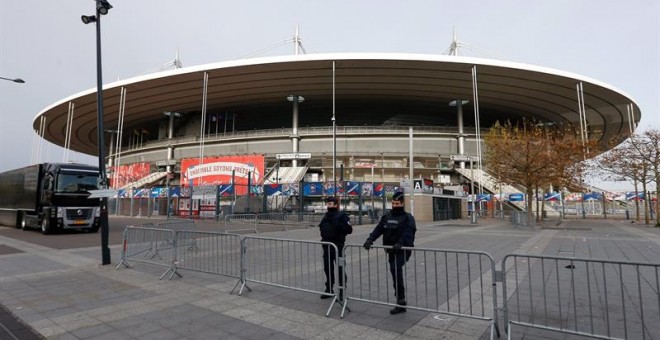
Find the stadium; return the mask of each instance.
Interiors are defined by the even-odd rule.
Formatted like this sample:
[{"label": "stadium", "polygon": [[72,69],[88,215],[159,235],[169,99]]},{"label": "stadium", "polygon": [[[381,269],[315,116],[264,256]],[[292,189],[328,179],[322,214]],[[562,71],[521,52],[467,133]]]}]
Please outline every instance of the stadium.
[{"label": "stadium", "polygon": [[[287,211],[319,211],[324,196],[338,194],[346,197],[345,209],[372,214],[387,207],[386,195],[402,187],[412,195],[415,216],[422,220],[457,218],[466,207],[465,194],[474,178],[483,194],[503,192],[481,168],[481,134],[496,122],[532,119],[542,124],[571,126],[585,138],[595,138],[603,143],[630,137],[641,118],[640,108],[630,96],[610,85],[577,74],[526,64],[462,56],[377,53],[343,53],[283,56],[236,60],[170,70],[109,83],[103,87],[106,152],[111,186],[120,190],[119,197],[178,197],[172,209],[167,203],[150,203],[148,211],[174,210],[178,215],[196,215],[245,212]],[[42,110],[33,120],[33,127],[41,137],[57,145],[89,155],[97,155],[97,89],[90,89],[63,99]]]}]

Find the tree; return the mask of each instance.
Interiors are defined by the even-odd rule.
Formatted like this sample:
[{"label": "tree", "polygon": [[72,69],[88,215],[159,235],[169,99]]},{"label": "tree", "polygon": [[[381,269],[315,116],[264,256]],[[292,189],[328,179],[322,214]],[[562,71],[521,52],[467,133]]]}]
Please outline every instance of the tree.
[{"label": "tree", "polygon": [[[660,181],[660,130],[652,129],[644,132],[637,138],[632,138],[632,144],[637,151],[639,156],[640,157],[645,160],[650,170],[653,174],[652,179],[656,186],[656,193],[658,192],[658,188]],[[655,204],[656,218],[655,225],[660,228],[660,215],[658,215],[660,205],[660,201],[656,200]],[[650,208],[651,202],[651,195],[648,195],[649,192],[645,190],[645,198]]]},{"label": "tree", "polygon": [[[640,136],[634,135],[615,148],[600,156],[598,160],[595,168],[599,170],[601,177],[607,180],[619,180],[621,179],[630,180],[634,183],[636,194],[639,183],[641,183],[645,193],[650,179],[649,172],[650,167],[648,162],[645,158],[640,156],[638,147],[635,145],[641,145]],[[639,202],[637,194],[635,198],[636,216],[636,220],[640,221],[639,208]],[[649,223],[648,207],[646,207],[645,222]]]},{"label": "tree", "polygon": [[524,121],[518,125],[514,125],[509,122],[502,125],[498,121],[484,137],[485,149],[484,157],[493,176],[501,182],[524,188],[527,199],[528,223],[533,222],[533,200],[535,189],[547,187],[554,184],[559,184],[563,186],[567,183],[574,183],[581,177],[583,167],[581,163],[585,158],[586,150],[597,148],[595,141],[581,141],[574,131],[558,126],[551,126]]}]

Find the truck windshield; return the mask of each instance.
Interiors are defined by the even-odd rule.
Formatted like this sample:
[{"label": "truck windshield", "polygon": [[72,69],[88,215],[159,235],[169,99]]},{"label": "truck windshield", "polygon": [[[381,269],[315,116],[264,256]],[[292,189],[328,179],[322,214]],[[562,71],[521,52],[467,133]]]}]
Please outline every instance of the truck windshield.
[{"label": "truck windshield", "polygon": [[56,192],[79,193],[87,192],[89,190],[94,190],[98,189],[98,175],[91,173],[59,173],[57,179]]}]

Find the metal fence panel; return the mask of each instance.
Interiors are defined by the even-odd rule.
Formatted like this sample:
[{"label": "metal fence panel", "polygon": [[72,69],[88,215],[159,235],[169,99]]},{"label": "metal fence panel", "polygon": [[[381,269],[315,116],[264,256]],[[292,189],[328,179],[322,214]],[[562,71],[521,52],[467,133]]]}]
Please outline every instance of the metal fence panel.
[{"label": "metal fence panel", "polygon": [[534,222],[535,218],[532,220],[532,224],[530,226],[527,220],[527,216],[528,214],[527,212],[515,211],[511,211],[510,216],[510,220],[512,224],[516,226],[516,228],[521,227],[529,227],[533,228],[535,226]]},{"label": "metal fence panel", "polygon": [[160,222],[156,224],[156,228],[165,229],[169,229],[175,231],[181,231],[194,230],[194,220],[180,219],[169,219],[164,222]]},{"label": "metal fence panel", "polygon": [[155,228],[127,226],[123,233],[123,244],[121,258],[116,268],[122,265],[131,269],[130,261],[146,263],[168,267],[167,271],[160,276],[161,280],[170,269],[175,258],[174,237],[174,231],[167,229],[161,229]]},{"label": "metal fence panel", "polygon": [[[405,293],[407,302],[407,308],[473,318],[488,321],[491,327],[491,339],[497,328],[497,303],[495,281],[495,262],[488,253],[422,248],[402,248],[411,251],[411,256],[403,268]],[[345,245],[344,250],[345,270],[347,275],[346,288],[346,306],[349,300],[354,300],[392,306],[397,306],[397,300],[394,295],[394,288],[386,251],[390,251],[391,247],[373,245],[371,250],[367,251],[360,245]]]},{"label": "metal fence panel", "polygon": [[[241,295],[248,282],[253,282],[311,293],[332,296],[332,300],[326,315],[330,313],[332,307],[338,299],[338,293],[341,289],[341,282],[335,282],[334,293],[325,293],[325,275],[323,269],[323,247],[327,247],[337,254],[337,248],[334,244],[327,242],[301,240],[268,238],[262,237],[248,236],[243,238],[243,250],[241,287],[238,294]],[[337,263],[327,265],[334,267],[334,273],[338,273]]]},{"label": "metal fence panel", "polygon": [[[510,325],[520,325],[606,339],[651,339],[660,334],[660,264],[563,257],[524,255],[513,254],[505,257],[502,261],[503,272],[504,319],[510,336]],[[511,297],[507,299],[508,289],[511,289]]]},{"label": "metal fence panel", "polygon": [[285,219],[290,222],[297,223],[320,223],[325,213],[303,212],[304,213],[296,212],[287,213]]},{"label": "metal fence panel", "polygon": [[285,221],[286,213],[276,212],[272,212],[268,213],[261,213],[257,214],[257,219],[259,223],[264,222],[270,223],[277,222],[281,222]]},{"label": "metal fence panel", "polygon": [[214,232],[192,231],[177,231],[175,235],[176,254],[171,277],[181,269],[191,270],[239,278],[241,271],[241,239],[239,235]]},{"label": "metal fence panel", "polygon": [[253,231],[254,233],[258,233],[257,225],[258,223],[257,214],[229,214],[225,215],[224,222],[224,227],[226,234],[230,231],[236,232],[237,231]]}]

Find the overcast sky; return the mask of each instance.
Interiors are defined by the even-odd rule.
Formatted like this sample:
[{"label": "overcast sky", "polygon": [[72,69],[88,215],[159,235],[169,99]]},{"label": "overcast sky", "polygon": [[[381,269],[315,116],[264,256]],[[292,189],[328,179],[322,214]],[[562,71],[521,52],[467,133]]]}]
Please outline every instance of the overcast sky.
[{"label": "overcast sky", "polygon": [[[102,20],[103,78],[106,83],[146,73],[172,60],[179,49],[184,67],[242,58],[264,48],[291,38],[298,24],[307,53],[358,52],[387,52],[443,54],[451,42],[453,28],[460,41],[518,62],[543,66],[576,73],[610,84],[634,98],[642,111],[641,129],[660,128],[660,0],[537,0],[409,1],[373,0],[295,1],[109,0],[114,7]],[[30,165],[35,144],[42,144],[42,152],[37,161],[63,161],[63,149],[47,143],[39,143],[32,128],[35,115],[51,104],[75,93],[96,87],[95,27],[81,23],[80,15],[94,13],[94,0],[0,0],[0,77],[25,79],[25,85],[0,80],[0,171]],[[293,54],[293,45],[289,44],[258,56]],[[71,152],[67,159],[96,164],[95,158]],[[465,49],[464,56],[488,57]],[[612,190],[631,186],[611,184]]]}]

